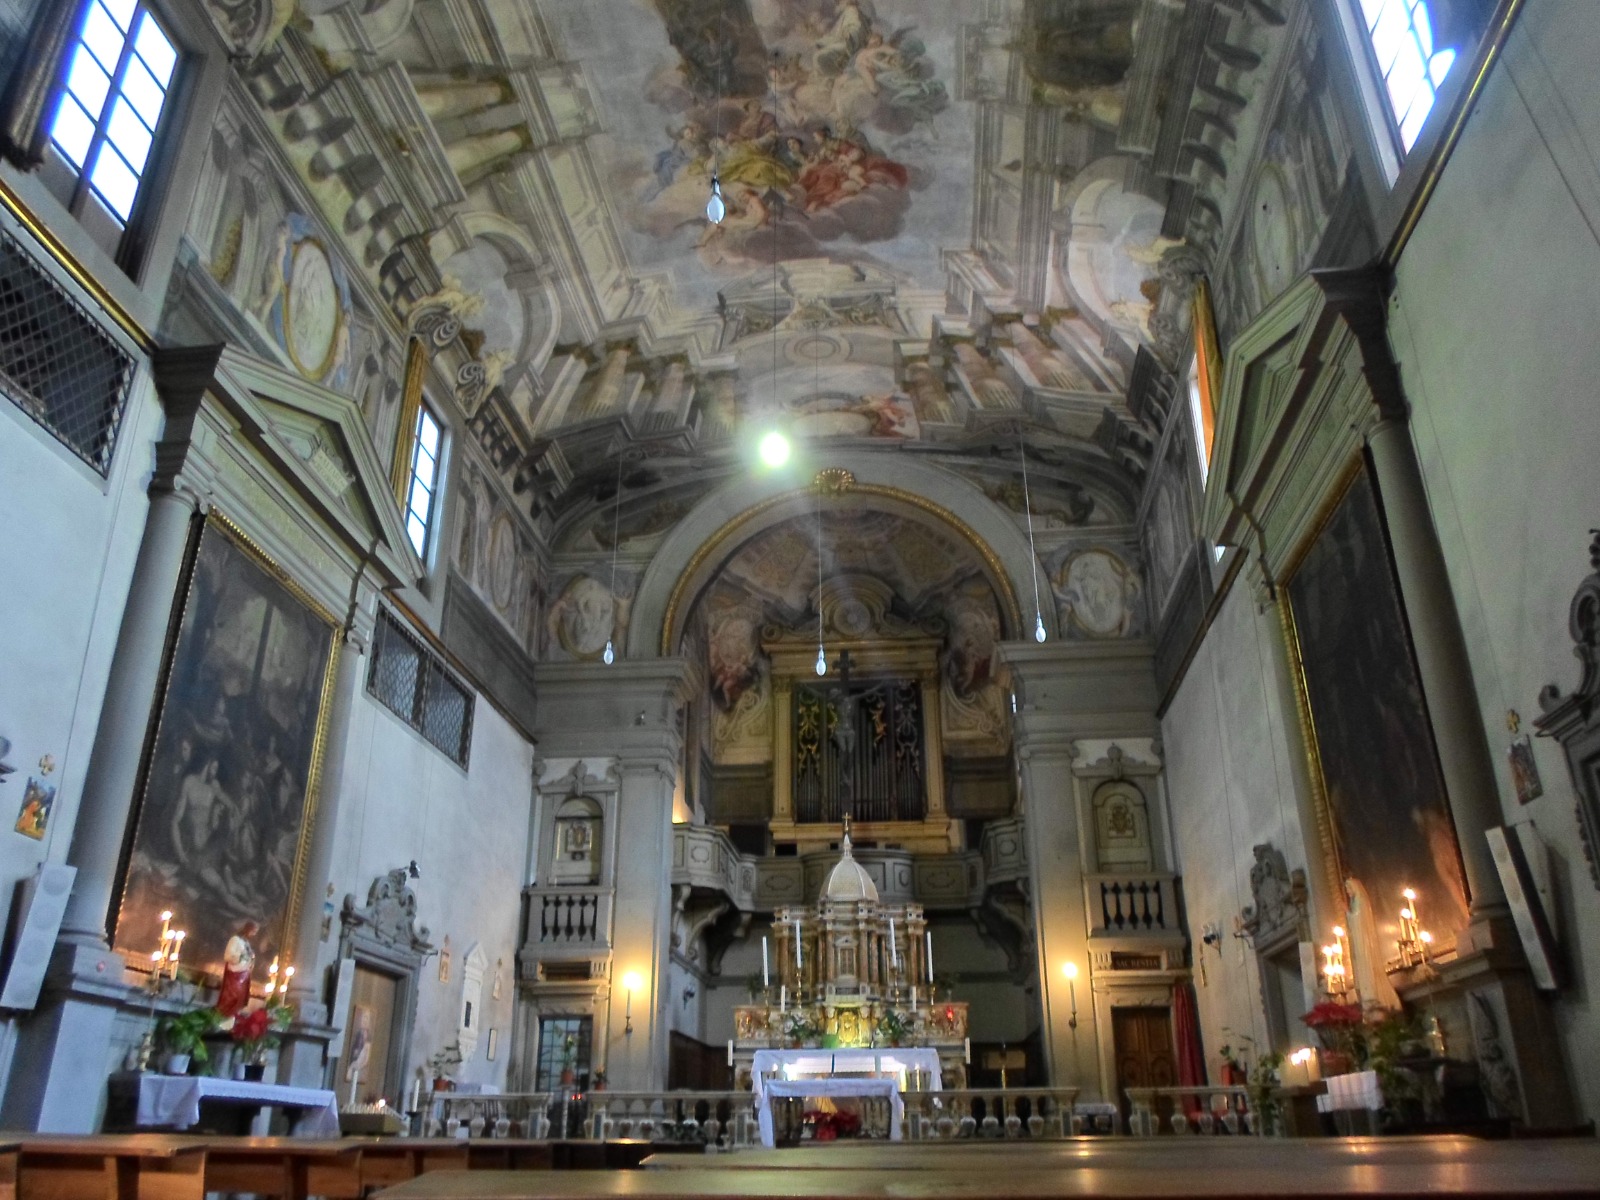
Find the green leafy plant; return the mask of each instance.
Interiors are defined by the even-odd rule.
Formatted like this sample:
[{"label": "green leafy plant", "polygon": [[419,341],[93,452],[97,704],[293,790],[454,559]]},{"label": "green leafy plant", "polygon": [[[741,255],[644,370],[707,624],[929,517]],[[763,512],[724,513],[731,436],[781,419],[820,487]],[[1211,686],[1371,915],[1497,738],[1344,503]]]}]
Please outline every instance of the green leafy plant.
[{"label": "green leafy plant", "polygon": [[911,1019],[908,1014],[893,1008],[887,1008],[878,1019],[876,1029],[878,1036],[892,1045],[899,1045],[911,1033]]},{"label": "green leafy plant", "polygon": [[783,1028],[785,1036],[792,1042],[802,1042],[819,1038],[823,1032],[821,1022],[807,1010],[795,1008],[783,1018]]},{"label": "green leafy plant", "polygon": [[222,1019],[214,1008],[199,1008],[162,1018],[159,1031],[162,1044],[170,1054],[187,1054],[195,1064],[203,1066],[209,1062],[210,1054],[203,1038],[219,1029]]},{"label": "green leafy plant", "polygon": [[1282,1054],[1272,1053],[1259,1056],[1248,1077],[1248,1093],[1252,1110],[1256,1113],[1260,1131],[1264,1134],[1271,1134],[1280,1122],[1282,1106],[1277,1094],[1281,1081],[1280,1072],[1284,1059]]}]

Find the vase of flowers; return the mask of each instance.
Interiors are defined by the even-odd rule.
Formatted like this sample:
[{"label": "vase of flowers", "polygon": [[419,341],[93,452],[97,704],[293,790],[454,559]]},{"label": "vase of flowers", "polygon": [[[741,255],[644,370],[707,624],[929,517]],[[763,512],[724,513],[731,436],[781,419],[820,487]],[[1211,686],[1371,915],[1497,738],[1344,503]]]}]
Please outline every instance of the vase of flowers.
[{"label": "vase of flowers", "polygon": [[267,1053],[279,1044],[281,1032],[287,1029],[293,1016],[293,1010],[290,1006],[269,1002],[261,1007],[248,1010],[235,1016],[229,1033],[237,1049],[240,1078],[258,1081],[264,1077]]},{"label": "vase of flowers", "polygon": [[908,1014],[889,1007],[880,1016],[876,1026],[876,1035],[891,1047],[900,1047],[911,1032],[911,1018]]},{"label": "vase of flowers", "polygon": [[1320,1064],[1323,1075],[1338,1075],[1364,1067],[1367,1056],[1367,1040],[1365,1036],[1365,1018],[1361,1005],[1322,1001],[1301,1017],[1303,1024],[1315,1033],[1321,1046]]}]

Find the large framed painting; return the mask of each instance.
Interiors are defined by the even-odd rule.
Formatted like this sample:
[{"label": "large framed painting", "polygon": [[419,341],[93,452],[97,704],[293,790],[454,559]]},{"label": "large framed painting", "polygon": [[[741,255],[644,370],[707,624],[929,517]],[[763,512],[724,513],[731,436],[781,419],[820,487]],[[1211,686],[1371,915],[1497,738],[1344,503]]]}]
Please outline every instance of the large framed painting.
[{"label": "large framed painting", "polygon": [[219,972],[225,943],[246,919],[259,923],[255,947],[261,962],[281,953],[292,937],[304,884],[304,858],[316,805],[327,715],[338,651],[337,622],[224,518],[214,515],[201,525],[160,686],[162,690],[128,835],[113,944],[137,962],[160,944],[163,912],[171,911],[173,927],[187,931],[181,962],[194,969]]},{"label": "large framed painting", "polygon": [[1322,821],[1340,881],[1359,881],[1369,898],[1380,935],[1393,948],[1404,889],[1415,888],[1421,924],[1446,946],[1467,922],[1468,897],[1460,852],[1375,489],[1365,467],[1358,469],[1293,573],[1287,585],[1291,634],[1295,641],[1324,795]]}]

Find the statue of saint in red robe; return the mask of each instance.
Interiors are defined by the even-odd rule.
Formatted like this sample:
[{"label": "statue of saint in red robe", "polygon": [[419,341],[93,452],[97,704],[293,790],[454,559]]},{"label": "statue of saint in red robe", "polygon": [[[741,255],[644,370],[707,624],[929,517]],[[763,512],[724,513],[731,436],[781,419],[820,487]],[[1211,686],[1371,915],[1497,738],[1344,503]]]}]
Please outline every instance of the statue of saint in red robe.
[{"label": "statue of saint in red robe", "polygon": [[250,998],[250,985],[255,955],[251,941],[256,936],[259,927],[255,921],[245,921],[225,946],[222,979],[215,1008],[224,1017],[231,1017],[246,1007]]}]

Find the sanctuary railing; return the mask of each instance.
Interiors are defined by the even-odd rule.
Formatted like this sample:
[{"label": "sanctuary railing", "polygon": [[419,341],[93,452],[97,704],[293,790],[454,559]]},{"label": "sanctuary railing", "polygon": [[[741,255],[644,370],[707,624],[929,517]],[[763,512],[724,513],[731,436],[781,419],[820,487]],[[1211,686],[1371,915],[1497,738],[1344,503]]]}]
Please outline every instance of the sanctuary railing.
[{"label": "sanctuary railing", "polygon": [[1083,1132],[1080,1118],[1073,1114],[1078,1088],[972,1088],[904,1092],[905,1113],[902,1133],[907,1140],[919,1141],[994,1138],[1043,1140],[1067,1138]]},{"label": "sanctuary railing", "polygon": [[1248,1088],[1238,1085],[1199,1085],[1124,1089],[1130,1103],[1129,1132],[1136,1137],[1152,1137],[1166,1134],[1187,1135],[1255,1134],[1261,1132],[1256,1113],[1251,1107]]},{"label": "sanctuary railing", "polygon": [[752,1094],[748,1092],[666,1091],[558,1091],[551,1093],[517,1093],[483,1094],[435,1092],[424,1120],[424,1135],[463,1138],[560,1138],[601,1141],[628,1138],[662,1142],[742,1147],[758,1142]]}]

